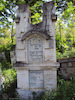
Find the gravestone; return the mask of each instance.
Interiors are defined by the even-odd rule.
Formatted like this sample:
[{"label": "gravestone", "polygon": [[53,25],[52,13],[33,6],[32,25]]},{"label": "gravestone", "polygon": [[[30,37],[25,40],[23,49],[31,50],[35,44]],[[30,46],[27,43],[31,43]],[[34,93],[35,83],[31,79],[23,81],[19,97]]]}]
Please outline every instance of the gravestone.
[{"label": "gravestone", "polygon": [[60,64],[56,62],[56,56],[55,39],[55,21],[57,20],[57,16],[55,14],[55,8],[53,0],[52,2],[48,2],[43,4],[43,21],[40,23],[33,25],[30,22],[30,10],[28,5],[18,5],[17,16],[14,20],[15,20],[16,24],[16,64],[15,62],[14,66],[17,70],[17,91],[19,95],[20,98],[26,100],[29,98],[33,99],[33,92],[35,92],[37,97],[41,92],[45,90],[56,89],[57,87],[57,69],[59,65]]}]

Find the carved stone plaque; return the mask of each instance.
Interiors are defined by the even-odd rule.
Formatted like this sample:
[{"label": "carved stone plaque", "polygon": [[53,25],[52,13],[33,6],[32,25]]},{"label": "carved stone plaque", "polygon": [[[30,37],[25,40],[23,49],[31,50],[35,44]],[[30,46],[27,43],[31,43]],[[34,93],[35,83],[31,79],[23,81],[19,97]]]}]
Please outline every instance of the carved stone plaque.
[{"label": "carved stone plaque", "polygon": [[29,75],[30,83],[30,88],[39,89],[43,89],[44,85],[44,84],[43,71],[30,71]]},{"label": "carved stone plaque", "polygon": [[41,38],[37,37],[32,37],[34,38],[30,38],[28,41],[28,61],[31,63],[42,62],[43,60],[43,40]]}]

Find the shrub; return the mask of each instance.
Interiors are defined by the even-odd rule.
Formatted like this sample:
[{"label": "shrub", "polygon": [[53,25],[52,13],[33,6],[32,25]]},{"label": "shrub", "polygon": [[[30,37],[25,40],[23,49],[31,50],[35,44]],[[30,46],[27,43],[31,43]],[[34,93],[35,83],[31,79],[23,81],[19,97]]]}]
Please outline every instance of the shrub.
[{"label": "shrub", "polygon": [[[0,66],[2,70],[2,76],[3,80],[2,87],[1,96],[4,94],[7,94],[9,96],[7,97],[14,98],[16,97],[16,90],[15,90],[17,86],[16,82],[17,84],[16,71],[14,68],[11,68],[11,64],[5,60],[3,60],[0,64]],[[1,98],[2,97],[0,97],[0,98]]]},{"label": "shrub", "polygon": [[3,78],[4,76],[4,80],[2,86],[2,93],[4,93],[8,94],[9,97],[15,97],[16,94],[14,93],[16,92],[15,89],[17,86],[16,85],[17,81],[16,76],[16,70],[14,69],[7,69],[9,70],[4,70],[2,73]]},{"label": "shrub", "polygon": [[68,81],[63,80],[65,79],[58,79],[58,85],[57,90],[47,91],[42,95],[40,93],[40,96],[35,99],[37,100],[75,100],[75,79]]},{"label": "shrub", "polygon": [[7,61],[3,59],[2,61],[1,59],[1,66],[0,66],[2,70],[2,71],[7,69],[11,68],[11,66],[10,62],[7,62]]},{"label": "shrub", "polygon": [[63,58],[75,57],[75,48],[71,48],[73,49],[70,51],[65,51],[63,54],[57,51],[56,56],[57,60]]}]

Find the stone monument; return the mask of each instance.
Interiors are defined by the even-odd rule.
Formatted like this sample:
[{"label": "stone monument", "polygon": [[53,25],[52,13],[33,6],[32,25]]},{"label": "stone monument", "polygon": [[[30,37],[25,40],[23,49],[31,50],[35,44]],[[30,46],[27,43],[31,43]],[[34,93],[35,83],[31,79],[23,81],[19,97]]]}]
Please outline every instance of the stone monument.
[{"label": "stone monument", "polygon": [[41,92],[47,89],[48,90],[52,89],[56,89],[57,87],[57,69],[59,65],[60,64],[56,62],[56,55],[55,38],[55,21],[57,20],[57,16],[55,14],[55,8],[53,0],[52,2],[48,2],[43,4],[43,21],[41,23],[34,25],[31,24],[30,15],[30,10],[28,5],[18,5],[17,16],[14,20],[15,20],[16,24],[16,64],[15,62],[14,66],[17,70],[17,91],[20,97],[21,98],[25,100],[29,99],[28,98],[28,97],[32,98],[32,93],[35,92],[36,94],[36,96]]}]

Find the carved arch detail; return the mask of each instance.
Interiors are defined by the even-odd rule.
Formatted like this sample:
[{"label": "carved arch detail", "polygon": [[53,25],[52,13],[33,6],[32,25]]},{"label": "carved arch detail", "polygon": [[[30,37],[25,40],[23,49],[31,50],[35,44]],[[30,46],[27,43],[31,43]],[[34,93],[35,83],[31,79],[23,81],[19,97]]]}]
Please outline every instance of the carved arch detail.
[{"label": "carved arch detail", "polygon": [[50,37],[47,33],[47,31],[39,31],[35,30],[31,30],[27,32],[22,36],[21,41],[22,39],[22,41],[26,39],[28,37],[33,34],[37,34],[40,35],[47,40],[51,38]]}]

